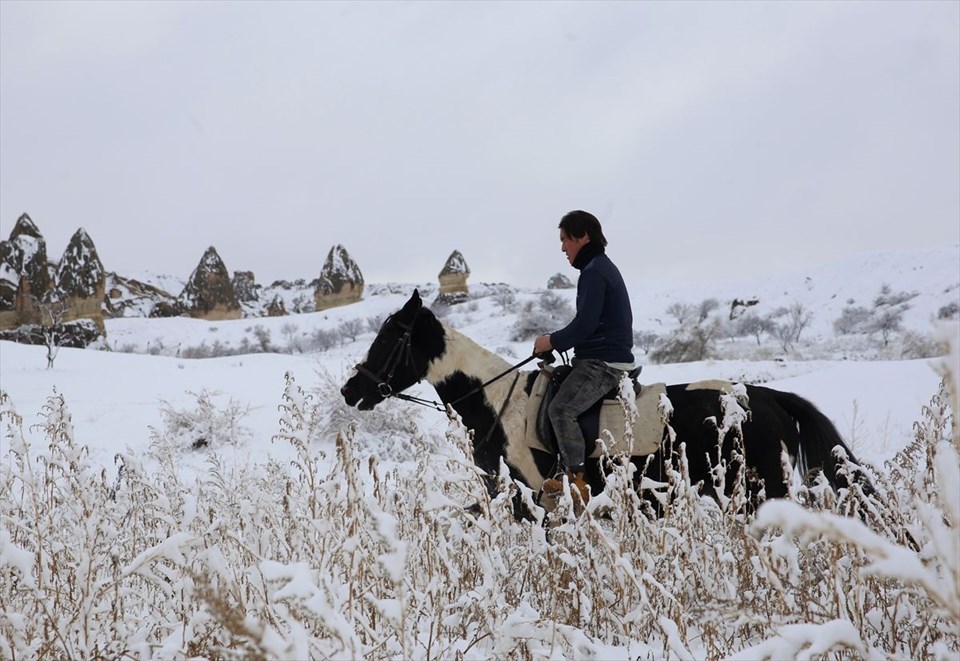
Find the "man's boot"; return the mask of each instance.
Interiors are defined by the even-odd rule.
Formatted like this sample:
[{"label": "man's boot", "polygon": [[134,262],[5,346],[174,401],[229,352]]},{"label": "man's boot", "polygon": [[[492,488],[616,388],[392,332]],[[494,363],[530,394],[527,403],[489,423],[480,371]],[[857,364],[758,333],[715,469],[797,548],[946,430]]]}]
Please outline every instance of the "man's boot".
[{"label": "man's boot", "polygon": [[[584,470],[582,464],[579,468],[567,470],[565,474],[570,484],[571,494],[573,496],[575,505],[585,506],[590,499],[589,490],[584,478]],[[542,495],[553,499],[558,498],[563,489],[562,474],[556,477],[545,480],[541,488]],[[579,496],[579,503],[576,501]]]}]

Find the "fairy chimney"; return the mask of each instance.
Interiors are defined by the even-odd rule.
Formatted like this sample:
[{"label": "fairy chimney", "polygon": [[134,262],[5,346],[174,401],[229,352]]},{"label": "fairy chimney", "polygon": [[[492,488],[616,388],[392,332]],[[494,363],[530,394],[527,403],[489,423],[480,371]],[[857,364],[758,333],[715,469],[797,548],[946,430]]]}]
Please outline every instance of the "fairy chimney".
[{"label": "fairy chimney", "polygon": [[572,289],[574,286],[570,279],[564,274],[558,272],[550,278],[547,283],[547,289]]},{"label": "fairy chimney", "polygon": [[240,303],[250,303],[258,301],[261,286],[256,283],[253,271],[234,271],[232,282],[237,299]]},{"label": "fairy chimney", "polygon": [[440,291],[436,301],[448,305],[460,303],[466,301],[468,296],[467,280],[470,275],[470,271],[463,256],[458,250],[454,250],[447,260],[439,275]]},{"label": "fairy chimney", "polygon": [[103,307],[105,299],[106,273],[92,240],[83,228],[79,228],[72,236],[59,263],[56,273],[53,294],[56,300],[63,302],[68,309],[62,321],[68,321],[85,318],[92,319],[101,332],[105,332],[103,317]]},{"label": "fairy chimney", "polygon": [[275,295],[271,302],[266,306],[266,316],[273,317],[286,316],[287,312],[283,300],[279,295]]},{"label": "fairy chimney", "polygon": [[204,254],[198,266],[193,272],[177,301],[178,306],[191,317],[213,321],[242,318],[242,311],[227,269],[214,247],[210,246]]},{"label": "fairy chimney", "polygon": [[24,213],[18,219],[8,240],[0,242],[0,329],[14,328],[24,323],[38,323],[40,319],[39,309],[34,299],[41,299],[51,287],[52,275],[48,266],[45,241],[28,214]]},{"label": "fairy chimney", "polygon": [[364,282],[362,274],[357,264],[342,245],[337,244],[330,250],[316,284],[314,293],[316,309],[318,311],[355,302],[361,299],[364,287]]}]

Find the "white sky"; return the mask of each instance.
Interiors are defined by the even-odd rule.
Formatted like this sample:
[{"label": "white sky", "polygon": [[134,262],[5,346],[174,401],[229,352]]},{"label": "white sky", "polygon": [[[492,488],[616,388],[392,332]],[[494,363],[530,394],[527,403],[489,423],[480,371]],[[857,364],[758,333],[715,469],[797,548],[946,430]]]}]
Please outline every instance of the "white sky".
[{"label": "white sky", "polygon": [[0,238],[6,239],[21,212],[29,213],[46,238],[50,257],[57,260],[77,227],[88,230],[107,269],[127,274],[148,270],[187,278],[209,245],[215,245],[230,270],[253,270],[259,282],[317,276],[332,244],[343,243],[370,282],[433,282],[452,250],[461,249],[472,271],[471,280],[542,286],[553,272],[575,275],[561,255],[556,224],[565,211],[581,207],[599,215],[611,244],[609,252],[629,280],[705,281],[800,269],[856,252],[951,245],[960,243],[960,2],[661,3],[407,2],[386,3],[25,3],[3,0],[0,4]]}]

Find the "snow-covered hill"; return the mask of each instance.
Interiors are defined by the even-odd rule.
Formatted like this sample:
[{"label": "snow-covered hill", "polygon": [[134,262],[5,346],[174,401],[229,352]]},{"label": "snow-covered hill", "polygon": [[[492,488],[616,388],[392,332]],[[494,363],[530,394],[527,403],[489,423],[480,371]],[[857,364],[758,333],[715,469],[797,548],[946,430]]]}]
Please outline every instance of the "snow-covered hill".
[{"label": "snow-covered hill", "polygon": [[[752,338],[735,338],[724,332],[718,337],[714,357],[766,359],[821,359],[918,357],[926,355],[899,351],[901,345],[883,347],[877,337],[839,337],[833,325],[847,307],[871,307],[886,285],[892,294],[907,297],[899,334],[911,330],[913,341],[931,336],[939,319],[957,318],[960,301],[960,247],[864,255],[847,261],[794,274],[747,281],[718,280],[697,285],[672,285],[654,282],[629,282],[636,332],[667,336],[676,332],[681,324],[667,311],[676,304],[696,306],[708,298],[718,301],[712,316],[729,325],[733,301],[751,302],[750,308],[737,309],[765,318],[780,309],[799,305],[810,314],[809,324],[789,352],[770,334],[764,334],[760,348]],[[363,301],[321,312],[208,323],[178,318],[159,319],[129,318],[107,320],[107,341],[112,350],[169,355],[207,356],[267,350],[296,353],[330,349],[331,336],[319,343],[313,340],[316,333],[335,334],[345,323],[371,330],[389,313],[400,307],[416,284],[368,284]],[[528,342],[514,342],[510,336],[525,303],[536,306],[546,290],[513,288],[503,284],[471,284],[471,301],[448,309],[447,321],[485,346],[519,356],[526,355]],[[269,296],[282,295],[288,311],[298,309],[296,301],[309,302],[313,295],[292,287],[270,289]],[[574,306],[576,290],[549,290],[550,294]],[[422,294],[432,301],[438,290],[435,284],[419,285]],[[636,347],[640,362],[651,362],[643,356],[648,347]],[[167,281],[154,275],[144,281],[158,283]],[[357,349],[346,349],[337,353],[357,354]],[[353,344],[353,335],[343,342]]]}]

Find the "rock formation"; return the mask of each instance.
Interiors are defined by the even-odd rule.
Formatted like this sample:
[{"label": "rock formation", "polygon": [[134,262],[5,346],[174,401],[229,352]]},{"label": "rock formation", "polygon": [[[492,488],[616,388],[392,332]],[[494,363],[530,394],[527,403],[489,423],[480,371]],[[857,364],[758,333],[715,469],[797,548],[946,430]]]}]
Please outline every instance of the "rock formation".
[{"label": "rock formation", "polygon": [[106,296],[104,302],[104,310],[109,317],[142,317],[171,316],[156,313],[162,309],[176,309],[176,297],[160,288],[150,284],[131,278],[125,278],[114,273],[108,273],[106,279]]},{"label": "rock formation", "polygon": [[343,246],[338,244],[331,248],[316,284],[314,292],[316,311],[356,302],[362,297],[364,286],[363,276],[358,266]]},{"label": "rock formation", "polygon": [[91,239],[84,229],[80,227],[70,240],[56,271],[55,284],[51,293],[51,298],[66,304],[67,310],[62,322],[80,319],[92,319],[104,334],[103,307],[105,299],[106,272]]},{"label": "rock formation", "polygon": [[266,316],[271,317],[286,316],[287,313],[285,305],[282,299],[279,295],[275,295],[271,302],[266,307]]},{"label": "rock formation", "polygon": [[48,265],[45,241],[36,226],[25,212],[18,218],[8,241],[0,241],[0,328],[14,328],[22,324],[40,322],[40,314],[35,298],[40,300],[49,290],[53,279]]},{"label": "rock formation", "polygon": [[471,273],[463,256],[458,250],[454,250],[447,260],[443,268],[439,274],[440,292],[435,302],[446,305],[452,305],[466,301],[468,297],[467,279]]},{"label": "rock formation", "polygon": [[259,300],[259,291],[261,286],[256,284],[254,273],[250,271],[234,271],[232,282],[237,299],[240,303],[249,302],[255,302]]},{"label": "rock formation", "polygon": [[558,272],[550,278],[547,283],[547,289],[570,289],[574,288],[574,285],[566,275]]},{"label": "rock formation", "polygon": [[242,311],[227,269],[213,246],[210,246],[204,254],[198,266],[191,275],[184,289],[177,299],[177,306],[186,314],[195,318],[210,320],[238,319],[242,317]]}]

